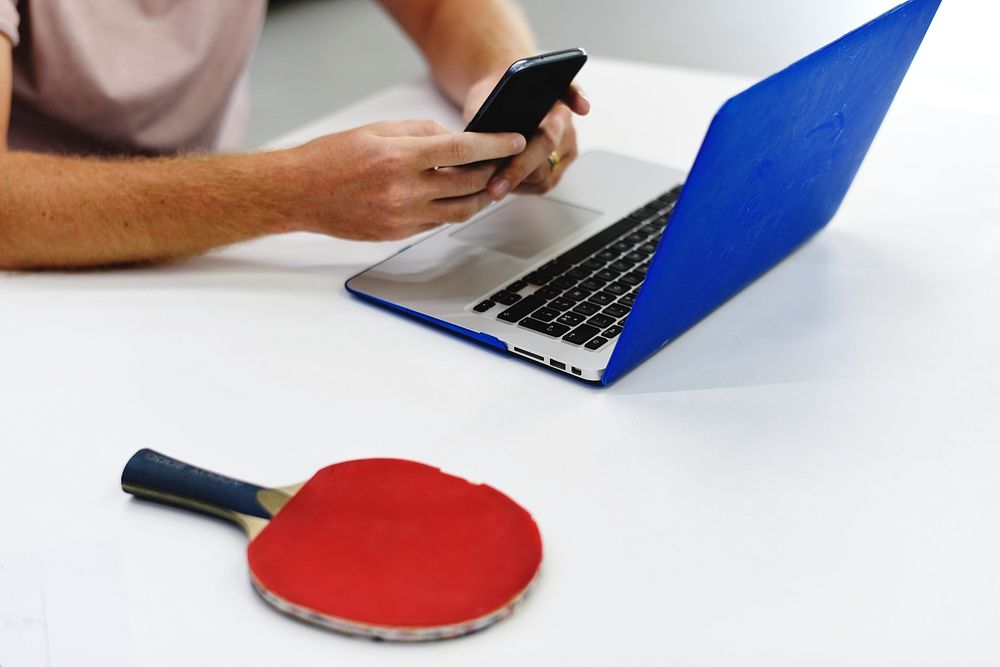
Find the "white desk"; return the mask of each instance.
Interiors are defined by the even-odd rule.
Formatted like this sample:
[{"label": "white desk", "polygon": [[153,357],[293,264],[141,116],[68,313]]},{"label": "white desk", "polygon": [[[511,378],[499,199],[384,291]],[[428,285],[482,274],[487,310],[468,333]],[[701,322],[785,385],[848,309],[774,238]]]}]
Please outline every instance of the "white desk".
[{"label": "white desk", "polygon": [[[173,267],[100,273],[4,275],[0,280],[0,497],[6,510],[0,551],[70,543],[92,534],[112,543],[122,559],[130,647],[139,665],[609,665],[996,664],[1000,659],[1000,230],[1000,150],[998,117],[924,105],[925,96],[905,86],[842,209],[828,230],[741,295],[610,389],[595,389],[352,300],[341,287],[346,277],[399,248],[300,235],[262,240]],[[511,618],[476,636],[437,644],[400,646],[347,639],[285,619],[256,597],[246,579],[241,532],[214,520],[131,500],[117,488],[122,465],[142,445],[253,481],[277,484],[300,480],[328,462],[377,455],[412,457],[497,486],[532,510],[547,545],[543,577],[529,601]],[[583,148],[609,148],[678,166],[688,166],[716,105],[747,82],[731,77],[594,59],[583,82],[594,102],[594,115],[580,123]],[[457,120],[425,83],[393,89],[323,120],[284,142],[381,118],[433,116]]]}]

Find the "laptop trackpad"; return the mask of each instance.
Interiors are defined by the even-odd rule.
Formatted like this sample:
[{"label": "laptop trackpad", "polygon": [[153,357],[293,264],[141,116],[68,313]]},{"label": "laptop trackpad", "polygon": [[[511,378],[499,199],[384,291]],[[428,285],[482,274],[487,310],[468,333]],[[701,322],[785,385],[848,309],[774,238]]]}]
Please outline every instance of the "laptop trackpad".
[{"label": "laptop trackpad", "polygon": [[563,240],[600,216],[599,212],[570,205],[539,197],[523,197],[497,209],[474,223],[464,226],[450,235],[464,242],[523,259],[530,258]]}]

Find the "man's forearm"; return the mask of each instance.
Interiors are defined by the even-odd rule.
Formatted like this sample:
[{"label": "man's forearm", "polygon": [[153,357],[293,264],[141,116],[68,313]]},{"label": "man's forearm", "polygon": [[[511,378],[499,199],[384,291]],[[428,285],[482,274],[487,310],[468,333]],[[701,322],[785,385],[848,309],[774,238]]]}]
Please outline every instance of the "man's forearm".
[{"label": "man's forearm", "polygon": [[513,157],[525,149],[525,138],[512,133],[456,133],[433,121],[398,121],[377,123],[318,138],[299,147],[266,153],[222,156],[108,160],[51,156],[0,150],[0,269],[83,267],[186,257],[226,244],[284,231],[307,231],[360,240],[398,240],[448,223],[466,220],[491,202],[486,186],[493,172],[490,162]]},{"label": "man's forearm", "polygon": [[197,254],[219,246],[281,230],[276,190],[269,189],[269,173],[280,172],[281,153],[208,157],[109,160],[63,157],[0,150],[0,268],[9,269],[97,266],[148,260],[165,260]]},{"label": "man's forearm", "polygon": [[530,28],[519,8],[508,0],[381,0],[383,4],[416,43],[429,63],[438,84],[454,103],[463,105],[468,88],[484,77],[497,73],[516,60],[534,53],[536,49]]}]

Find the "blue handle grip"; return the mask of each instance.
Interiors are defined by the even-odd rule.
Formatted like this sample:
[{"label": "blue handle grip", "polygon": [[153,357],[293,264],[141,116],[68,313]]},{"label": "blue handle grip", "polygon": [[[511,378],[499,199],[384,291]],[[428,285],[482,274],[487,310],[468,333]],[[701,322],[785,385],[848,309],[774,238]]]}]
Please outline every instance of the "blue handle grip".
[{"label": "blue handle grip", "polygon": [[121,481],[123,490],[137,496],[194,509],[232,519],[232,512],[268,519],[273,517],[259,501],[257,495],[262,487],[225,476],[193,466],[149,449],[142,449],[134,454],[124,468]]}]

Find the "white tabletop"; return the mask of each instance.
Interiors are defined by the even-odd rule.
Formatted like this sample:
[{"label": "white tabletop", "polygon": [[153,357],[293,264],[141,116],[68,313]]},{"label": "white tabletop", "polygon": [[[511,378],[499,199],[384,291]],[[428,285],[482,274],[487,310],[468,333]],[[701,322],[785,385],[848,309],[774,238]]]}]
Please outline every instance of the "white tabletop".
[{"label": "white tabletop", "polygon": [[[103,647],[118,642],[137,665],[457,665],[566,664],[842,665],[993,664],[1000,660],[1000,416],[1000,146],[997,116],[926,104],[930,96],[905,85],[841,211],[827,230],[745,292],[609,389],[596,389],[356,301],[341,286],[346,277],[401,247],[296,235],[261,240],[169,267],[93,273],[0,276],[0,435],[0,496],[6,510],[0,555],[16,550],[72,560],[75,549],[103,553],[116,565],[99,573],[118,597],[86,600],[89,648],[55,665],[96,663]],[[542,580],[522,608],[497,626],[462,640],[403,646],[348,639],[285,619],[258,598],[247,581],[242,533],[219,521],[129,499],[117,486],[124,461],[143,445],[258,483],[279,485],[303,479],[325,464],[357,457],[396,456],[421,460],[501,489],[530,509],[541,527],[546,549]],[[595,112],[580,124],[583,148],[607,148],[686,169],[716,106],[748,81],[700,72],[594,59],[582,77]],[[457,125],[457,117],[423,81],[387,91],[281,140],[284,144],[376,119],[433,116]],[[109,622],[109,605],[126,620]]]}]

